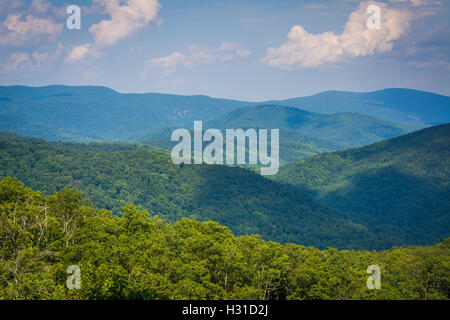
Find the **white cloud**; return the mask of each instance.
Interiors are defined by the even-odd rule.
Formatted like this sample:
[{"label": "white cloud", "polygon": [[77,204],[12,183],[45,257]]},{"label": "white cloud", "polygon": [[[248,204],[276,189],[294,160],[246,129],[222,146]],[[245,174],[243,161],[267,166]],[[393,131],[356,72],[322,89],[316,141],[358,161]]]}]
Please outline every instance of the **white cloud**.
[{"label": "white cloud", "polygon": [[164,75],[168,75],[176,71],[176,65],[185,61],[185,55],[181,53],[177,52],[175,52],[171,54],[171,55],[163,57],[149,59],[146,63],[147,68],[160,68],[164,70],[163,73]]},{"label": "white cloud", "polygon": [[155,58],[153,58],[147,61],[147,65],[150,67],[154,67],[169,68],[174,66],[179,63],[184,61],[185,57],[182,53],[176,52],[175,52],[170,55],[165,57]]},{"label": "white cloud", "polygon": [[13,53],[9,58],[8,62],[4,65],[3,64],[2,70],[6,71],[21,70],[25,68],[29,65],[30,61],[29,62],[30,58],[28,54],[23,52],[21,53]]},{"label": "white cloud", "polygon": [[14,46],[23,45],[29,43],[35,44],[40,42],[41,40],[46,39],[52,41],[59,35],[63,27],[63,24],[59,24],[48,18],[37,18],[32,15],[27,15],[24,20],[21,14],[9,14],[6,18],[0,30],[0,44],[6,46]]},{"label": "white cloud", "polygon": [[[329,63],[345,60],[361,56],[367,56],[392,50],[393,46],[393,42],[403,36],[408,31],[412,15],[406,10],[389,9],[385,3],[366,2],[360,4],[357,10],[351,13],[347,21],[341,34],[336,34],[332,32],[326,32],[319,34],[313,34],[306,31],[300,24],[293,27],[287,36],[287,42],[279,47],[267,49],[266,56],[261,60],[269,66],[288,69],[298,67],[314,67]],[[377,30],[369,30],[365,24],[369,16],[366,12],[367,7],[371,4],[377,4],[381,9],[381,29]]]},{"label": "white cloud", "polygon": [[83,60],[86,56],[93,56],[98,57],[102,48],[114,45],[118,41],[127,37],[148,25],[150,21],[157,20],[157,14],[161,6],[157,0],[127,0],[125,5],[121,5],[121,0],[94,0],[90,13],[97,13],[102,12],[110,15],[110,19],[100,21],[98,24],[92,25],[89,29],[90,33],[94,36],[94,42],[91,44],[84,44],[73,48],[66,60],[70,62]]},{"label": "white cloud", "polygon": [[162,70],[162,74],[166,76],[175,72],[177,66],[181,65],[187,68],[192,68],[196,66],[214,63],[219,61],[224,62],[230,61],[239,58],[247,58],[250,54],[250,50],[242,49],[239,44],[230,42],[223,42],[218,48],[204,48],[194,45],[190,46],[185,53],[175,52],[167,56],[152,58],[146,61],[146,65],[147,69],[155,69],[157,68]]},{"label": "white cloud", "polygon": [[24,52],[20,52],[18,53],[13,53],[5,64],[1,65],[1,69],[3,72],[22,71],[31,71],[41,67],[41,64],[47,60],[49,56],[47,53],[43,53],[35,52],[30,55]]},{"label": "white cloud", "polygon": [[136,31],[148,25],[149,22],[156,19],[158,10],[160,9],[160,5],[157,0],[128,0],[126,5],[120,5],[120,0],[94,0],[95,3],[104,5],[106,12],[112,17],[108,20],[103,20],[93,26],[88,30],[95,36],[95,43],[100,46],[110,46],[114,44],[119,40],[124,38]]},{"label": "white cloud", "polygon": [[73,47],[72,48],[69,53],[65,60],[67,62],[78,62],[87,58],[87,57],[91,57],[95,59],[97,59],[102,56],[102,52],[97,49],[96,47],[89,43],[84,44]]},{"label": "white cloud", "polygon": [[90,43],[86,43],[81,45],[80,45],[73,48],[66,59],[66,61],[71,62],[76,62],[84,59],[87,55],[92,53],[91,48],[92,47]]}]

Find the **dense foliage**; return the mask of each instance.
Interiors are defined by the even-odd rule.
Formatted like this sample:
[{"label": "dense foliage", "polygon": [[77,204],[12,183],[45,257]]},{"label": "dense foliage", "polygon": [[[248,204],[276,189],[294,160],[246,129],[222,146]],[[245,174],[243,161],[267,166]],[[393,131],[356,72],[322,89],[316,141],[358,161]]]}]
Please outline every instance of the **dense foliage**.
[{"label": "dense foliage", "polygon": [[174,165],[168,154],[156,150],[136,149],[112,151],[123,146],[90,144],[51,143],[41,139],[31,139],[9,134],[0,134],[0,177],[10,176],[19,178],[26,186],[40,190],[46,194],[51,194],[66,187],[82,190],[97,208],[105,208],[119,214],[121,206],[132,203],[171,222],[187,217],[204,221],[213,220],[229,227],[236,235],[258,233],[265,239],[282,242],[292,242],[324,248],[331,246],[339,248],[391,248],[391,239],[374,236],[367,228],[348,219],[344,213],[322,205],[294,187],[280,184],[263,177],[258,173],[242,168],[213,165]]},{"label": "dense foliage", "polygon": [[319,155],[282,167],[274,179],[295,185],[329,205],[351,213],[351,219],[370,228],[376,234],[385,233],[408,244],[430,244],[450,235],[450,184],[450,124],[428,128],[421,131],[361,148],[347,151]]},{"label": "dense foliage", "polygon": [[[0,183],[0,299],[450,299],[450,239],[432,247],[394,248],[388,251],[339,251],[332,248],[322,251],[311,247],[263,241],[259,236],[235,236],[226,228],[215,222],[202,222],[186,219],[170,224],[131,205],[123,206],[120,217],[107,210],[97,210],[85,204],[79,192],[66,189],[52,196],[44,196],[25,187],[15,179],[5,178]],[[367,267],[376,264],[381,268],[381,290],[368,290],[366,286]],[[69,290],[66,286],[67,268],[72,265],[79,266],[81,273],[81,288]]]}]

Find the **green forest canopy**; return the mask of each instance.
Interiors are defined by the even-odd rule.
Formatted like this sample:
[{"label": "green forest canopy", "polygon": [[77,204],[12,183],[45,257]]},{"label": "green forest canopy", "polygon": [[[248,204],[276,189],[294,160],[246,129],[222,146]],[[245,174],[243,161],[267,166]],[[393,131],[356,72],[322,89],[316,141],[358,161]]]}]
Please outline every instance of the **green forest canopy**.
[{"label": "green forest canopy", "polygon": [[91,151],[87,151],[92,145],[67,143],[59,144],[51,143],[41,139],[32,139],[10,134],[0,134],[0,177],[8,176],[15,177],[24,182],[26,186],[39,190],[46,194],[51,194],[66,187],[83,191],[96,208],[105,208],[119,214],[122,206],[131,203],[171,222],[187,217],[205,221],[216,221],[230,228],[236,235],[257,233],[267,240],[282,242],[292,242],[324,248],[331,246],[342,248],[390,248],[396,239],[376,237],[362,225],[353,223],[342,212],[322,205],[294,187],[280,184],[265,178],[259,174],[247,169],[217,165],[174,165],[167,153],[155,150],[138,149],[114,151],[122,146],[104,145],[103,150],[100,145],[94,144]]},{"label": "green forest canopy", "polygon": [[439,241],[450,234],[450,123],[424,129],[420,131],[360,148],[351,150],[318,155],[281,167],[279,173],[272,177],[277,181],[294,185],[303,191],[314,195],[316,199],[330,206],[350,213],[350,219],[357,223],[366,223],[373,226],[372,231],[376,233],[381,232],[394,234],[401,233],[405,242],[412,244],[431,244]]},{"label": "green forest canopy", "polygon": [[[450,299],[450,238],[432,247],[393,248],[387,251],[339,251],[333,248],[321,251],[315,248],[291,244],[282,245],[274,242],[265,242],[258,235],[236,237],[228,229],[215,222],[200,222],[186,218],[171,224],[132,205],[125,205],[118,216],[105,209],[98,210],[84,202],[80,192],[66,189],[53,195],[45,196],[24,186],[18,180],[7,177],[0,182],[0,299]],[[372,264],[381,267],[381,290],[368,290],[366,286],[366,268]],[[81,290],[70,290],[66,288],[67,267],[75,264],[81,269]]]}]

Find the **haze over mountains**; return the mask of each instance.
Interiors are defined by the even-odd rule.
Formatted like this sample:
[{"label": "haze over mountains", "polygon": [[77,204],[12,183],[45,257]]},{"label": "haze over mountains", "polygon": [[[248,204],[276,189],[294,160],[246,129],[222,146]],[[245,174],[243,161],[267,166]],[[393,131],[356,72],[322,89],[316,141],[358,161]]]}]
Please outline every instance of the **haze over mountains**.
[{"label": "haze over mountains", "polygon": [[151,128],[167,126],[183,126],[192,125],[194,120],[211,118],[237,108],[249,105],[251,103],[220,99],[215,99],[204,96],[181,96],[151,93],[145,94],[122,94],[105,87],[80,87],[58,86],[36,87],[13,86],[11,87],[0,87],[0,109],[1,131],[10,131],[29,136],[37,136],[52,140],[68,140],[81,141],[104,140],[131,141],[143,137]]},{"label": "haze over mountains", "polygon": [[[37,136],[52,140],[65,140],[84,141],[103,140],[134,141],[145,136],[152,129],[169,126],[186,127],[192,126],[194,120],[209,120],[223,116],[236,109],[269,103],[263,102],[250,102],[212,98],[204,96],[183,96],[153,93],[141,94],[122,94],[105,87],[75,87],[54,85],[42,87],[8,86],[0,87],[0,131],[9,131],[28,136]],[[368,93],[328,92],[309,97],[278,101],[275,105],[292,106],[309,111],[327,114],[345,112],[356,112],[360,114],[370,115],[383,120],[409,123],[434,124],[450,122],[449,108],[450,98],[430,93],[404,89],[391,89]]]},{"label": "haze over mountains", "polygon": [[369,115],[383,120],[406,123],[444,124],[450,121],[450,102],[449,97],[433,93],[415,90],[398,88],[391,88],[387,89],[365,93],[334,91],[326,91],[312,96],[267,102],[287,106],[298,107],[305,110],[313,112],[329,114],[344,112],[354,112]]}]

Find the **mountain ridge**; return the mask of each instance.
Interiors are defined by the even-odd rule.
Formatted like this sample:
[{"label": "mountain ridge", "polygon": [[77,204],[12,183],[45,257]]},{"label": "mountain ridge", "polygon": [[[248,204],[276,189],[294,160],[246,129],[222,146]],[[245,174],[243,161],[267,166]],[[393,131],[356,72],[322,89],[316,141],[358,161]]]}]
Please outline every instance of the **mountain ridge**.
[{"label": "mountain ridge", "polygon": [[317,202],[310,196],[290,186],[266,179],[257,173],[244,168],[213,165],[176,165],[171,162],[170,155],[159,150],[145,149],[141,145],[85,144],[48,142],[42,139],[23,137],[8,133],[0,133],[0,177],[15,177],[24,182],[26,186],[38,188],[46,195],[69,188],[83,191],[89,200],[98,208],[105,208],[116,213],[120,212],[122,206],[131,203],[169,221],[176,221],[185,217],[197,219],[201,221],[216,221],[228,226],[236,235],[260,233],[264,238],[275,241],[301,243],[322,248],[332,245],[341,248],[389,247],[390,242],[375,236],[364,227],[349,220],[344,213]]},{"label": "mountain ridge", "polygon": [[416,241],[425,237],[436,238],[450,234],[450,224],[448,218],[450,203],[450,132],[450,123],[427,128],[402,136],[375,143],[361,148],[322,154],[288,164],[280,168],[279,173],[272,178],[277,181],[293,185],[331,206],[350,213],[355,222],[361,223],[365,220],[378,226],[378,232],[382,232],[382,229],[393,234],[400,228],[408,230],[408,239]]},{"label": "mountain ridge", "polygon": [[[55,85],[40,87],[16,86],[0,86],[0,131],[9,131],[28,136],[38,136],[52,140],[101,141],[134,141],[144,136],[148,131],[159,127],[174,126],[189,126],[196,120],[206,121],[224,115],[236,109],[270,103],[268,102],[251,102],[227,99],[218,99],[203,95],[184,96],[171,94],[151,93],[120,93],[107,87],[89,86],[72,86]],[[366,93],[341,93],[340,101],[334,96],[324,99],[322,94],[306,97],[283,100],[276,104],[327,114],[350,111],[373,116],[382,120],[423,123],[450,122],[450,97],[418,91],[402,89],[390,89],[386,91],[378,91]],[[430,107],[430,101],[426,101],[423,97],[437,98],[438,103]],[[403,112],[410,102],[413,113]],[[382,103],[375,106],[373,101]],[[369,98],[361,96],[369,94]],[[423,98],[418,100],[417,95]]]}]

